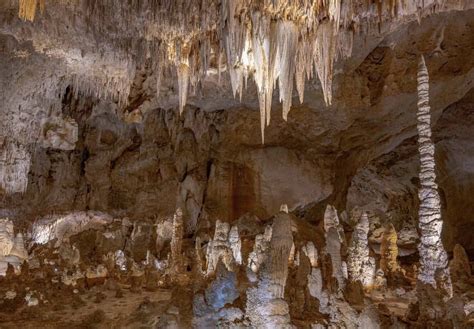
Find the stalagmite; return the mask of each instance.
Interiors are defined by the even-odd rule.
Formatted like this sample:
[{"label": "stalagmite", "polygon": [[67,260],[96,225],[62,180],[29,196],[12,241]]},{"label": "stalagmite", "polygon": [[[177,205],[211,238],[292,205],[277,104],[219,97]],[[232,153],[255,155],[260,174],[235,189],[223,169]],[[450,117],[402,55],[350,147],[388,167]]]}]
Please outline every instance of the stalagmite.
[{"label": "stalagmite", "polygon": [[269,244],[272,236],[272,226],[269,225],[265,227],[265,234],[259,234],[255,237],[255,241],[254,246],[252,252],[250,252],[247,263],[252,272],[257,273],[264,260],[267,249],[269,248]]},{"label": "stalagmite", "polygon": [[336,208],[335,207],[331,205],[327,205],[324,215],[324,221],[323,219],[324,228],[325,232],[328,232],[330,228],[336,228],[337,231],[340,232],[340,223]]},{"label": "stalagmite", "polygon": [[114,255],[114,257],[115,265],[122,271],[126,271],[127,269],[127,263],[125,255],[123,251],[121,250],[117,250]]},{"label": "stalagmite", "polygon": [[[421,185],[418,194],[420,202],[419,213],[420,243],[418,247],[420,256],[420,262],[421,266],[418,278],[421,282],[430,284],[435,287],[441,288],[446,291],[448,295],[452,295],[452,290],[447,255],[441,240],[441,234],[443,222],[441,216],[441,205],[436,183],[435,162],[434,154],[435,148],[431,138],[431,118],[429,100],[429,76],[423,55],[421,56],[418,68],[418,110],[417,114],[418,122],[417,126],[418,132],[418,148],[420,156],[420,167],[419,176]],[[435,277],[436,272],[440,276],[442,283],[443,287],[440,286],[441,282],[436,282]]]},{"label": "stalagmite", "polygon": [[363,213],[358,224],[356,226],[352,235],[352,240],[348,250],[348,271],[349,279],[354,282],[359,280],[365,288],[371,287],[373,283],[375,271],[375,260],[371,257],[369,257],[368,234],[369,230],[369,221],[366,213]]},{"label": "stalagmite", "polygon": [[9,265],[13,266],[15,273],[19,272],[21,264],[28,258],[28,254],[25,248],[23,237],[23,235],[19,232],[15,238],[14,232],[14,228],[13,223],[10,219],[0,219],[0,276],[4,276],[6,273]]},{"label": "stalagmite", "polygon": [[0,135],[0,188],[4,190],[8,194],[19,193],[23,193],[26,191],[28,184],[28,173],[30,169],[31,161],[31,156],[26,146],[7,137],[3,139]]},{"label": "stalagmite", "polygon": [[11,250],[12,250],[14,242],[14,238],[13,223],[11,220],[7,219],[0,219],[0,257],[9,255]]},{"label": "stalagmite", "polygon": [[171,268],[178,273],[181,271],[183,254],[182,256],[183,223],[183,213],[181,208],[177,208],[173,218],[173,230],[171,242]]},{"label": "stalagmite", "polygon": [[345,286],[345,280],[343,271],[342,266],[341,248],[341,244],[338,231],[335,227],[330,227],[328,231],[327,231],[325,235],[326,243],[326,253],[330,256],[332,267],[332,274],[334,278],[336,278],[338,285],[338,291],[343,290]]},{"label": "stalagmite", "polygon": [[230,272],[232,270],[233,254],[229,241],[229,234],[230,228],[229,223],[218,220],[216,222],[214,237],[213,239],[209,241],[207,248],[206,256],[206,260],[207,266],[206,275],[210,275],[216,271],[219,260],[221,260]]},{"label": "stalagmite", "polygon": [[307,285],[309,292],[311,296],[317,298],[319,302],[319,312],[326,313],[329,300],[329,296],[327,292],[324,288],[322,273],[321,269],[317,250],[313,242],[307,242],[302,249],[303,253],[307,256],[310,262],[311,268],[311,272],[307,276]]},{"label": "stalagmite", "polygon": [[324,219],[323,221],[325,234],[326,246],[326,253],[330,255],[331,259],[332,267],[332,275],[336,278],[338,285],[338,289],[341,290],[345,287],[345,277],[343,269],[343,261],[341,255],[341,247],[343,242],[345,242],[344,232],[339,220],[336,208],[330,205],[327,205],[324,215]]},{"label": "stalagmite", "polygon": [[313,267],[317,267],[318,265],[318,252],[312,241],[306,243],[306,244],[302,249],[305,255],[309,258],[311,266]]},{"label": "stalagmite", "polygon": [[319,302],[319,312],[323,313],[327,313],[327,308],[329,301],[329,296],[328,292],[324,289],[324,285],[323,280],[321,268],[315,268],[313,267],[310,274],[308,274],[308,289],[311,296],[317,298]]},{"label": "stalagmite", "polygon": [[380,261],[380,267],[384,274],[388,277],[392,276],[400,270],[397,258],[398,257],[397,234],[395,229],[392,224],[388,224],[383,234],[380,249],[381,258]]},{"label": "stalagmite", "polygon": [[10,251],[10,255],[19,257],[19,258],[23,259],[27,259],[28,257],[28,253],[25,247],[25,243],[24,241],[23,234],[22,233],[18,233],[13,241],[13,245],[11,250]]},{"label": "stalagmite", "polygon": [[471,268],[468,255],[464,249],[460,244],[456,244],[453,249],[453,258],[450,262],[449,266],[450,272],[453,282],[457,282],[465,280],[471,278]]},{"label": "stalagmite", "polygon": [[229,232],[228,240],[231,248],[234,260],[238,265],[242,265],[241,245],[241,241],[238,229],[238,226],[232,226]]},{"label": "stalagmite", "polygon": [[272,234],[268,251],[269,255],[264,259],[257,287],[248,289],[247,296],[246,315],[250,320],[253,327],[270,328],[290,327],[289,307],[284,298],[285,287],[288,274],[288,265],[289,257],[293,243],[293,238],[291,228],[291,219],[289,215],[284,212],[280,212],[275,217],[272,227]]},{"label": "stalagmite", "polygon": [[293,242],[291,227],[291,220],[288,214],[281,212],[275,217],[272,229],[272,236],[270,242],[270,256],[265,263],[265,269],[264,274],[269,275],[269,279],[271,283],[275,288],[274,292],[275,298],[283,298],[284,290],[288,273],[288,262]]}]

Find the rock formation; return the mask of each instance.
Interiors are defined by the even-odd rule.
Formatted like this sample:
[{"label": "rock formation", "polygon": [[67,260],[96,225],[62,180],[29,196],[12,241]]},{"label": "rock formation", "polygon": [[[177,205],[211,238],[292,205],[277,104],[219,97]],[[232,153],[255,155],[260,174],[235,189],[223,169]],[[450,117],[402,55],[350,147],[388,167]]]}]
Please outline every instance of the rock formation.
[{"label": "rock formation", "polygon": [[78,126],[76,122],[72,119],[68,118],[55,117],[51,117],[46,121],[42,123],[42,147],[47,148],[66,150],[73,150],[78,139]]},{"label": "rock formation", "polygon": [[375,273],[375,260],[369,256],[368,236],[369,230],[369,221],[366,213],[363,213],[358,224],[356,226],[352,235],[352,239],[348,251],[348,259],[347,263],[349,279],[354,282],[356,281],[360,281],[366,289],[372,287]]},{"label": "rock formation", "polygon": [[238,227],[238,226],[233,225],[235,226],[232,226],[229,232],[228,239],[233,256],[233,258],[236,264],[240,265],[242,264],[241,243]]},{"label": "rock formation", "polygon": [[264,234],[260,234],[256,235],[254,245],[252,252],[250,252],[247,263],[249,268],[255,273],[259,272],[260,267],[264,261],[267,249],[269,248],[269,244],[272,236],[272,226],[266,226]]},{"label": "rock formation", "polygon": [[449,268],[450,272],[453,282],[465,281],[471,277],[471,267],[468,256],[467,256],[466,252],[462,246],[456,243],[453,250],[453,257],[449,264]]},{"label": "rock formation", "polygon": [[13,225],[12,221],[8,219],[1,219],[0,222],[0,246],[1,256],[5,256],[9,255],[11,250],[12,250],[14,242],[14,238]]},{"label": "rock formation", "polygon": [[207,265],[206,276],[214,273],[220,260],[225,264],[229,271],[232,269],[234,252],[230,245],[229,240],[229,232],[230,228],[228,223],[217,220],[216,223],[214,237],[213,239],[209,241],[206,254]]},{"label": "rock formation", "polygon": [[8,266],[13,266],[15,272],[19,272],[22,264],[24,260],[28,259],[28,254],[25,245],[22,233],[18,233],[15,237],[14,232],[14,226],[12,221],[6,218],[2,218],[4,219],[0,219],[0,276],[4,276],[7,274]]},{"label": "rock formation", "polygon": [[[472,260],[474,244],[472,196],[474,192],[474,55],[474,1],[465,0],[364,1],[360,0],[148,0],[102,1],[2,0],[0,4],[0,327],[117,328],[369,328],[474,327]],[[413,107],[419,97],[417,119]]]},{"label": "rock formation", "polygon": [[247,292],[247,297],[246,314],[249,318],[252,326],[265,328],[286,327],[291,327],[290,322],[288,305],[284,299],[284,295],[288,272],[288,262],[293,240],[290,216],[284,212],[280,212],[275,216],[272,227],[272,233],[266,257],[263,262],[263,267],[259,274],[259,280],[256,288],[250,288]]},{"label": "rock formation", "polygon": [[8,194],[25,192],[28,184],[27,176],[30,168],[30,155],[26,147],[16,142],[5,136],[5,137],[0,138],[0,143],[1,147],[0,152],[0,187]]},{"label": "rock formation", "polygon": [[75,212],[67,214],[63,216],[59,215],[50,216],[37,220],[32,227],[32,239],[35,243],[44,244],[56,239],[58,245],[61,243],[62,239],[66,239],[71,236],[91,228],[97,228],[112,222],[113,218],[109,215],[100,212],[88,211],[86,212]]},{"label": "rock formation", "polygon": [[380,259],[380,268],[388,277],[392,276],[397,273],[400,269],[398,262],[397,232],[396,231],[392,224],[388,224],[382,236],[380,251],[381,258]]},{"label": "rock formation", "polygon": [[343,261],[341,255],[341,251],[342,241],[345,241],[342,228],[340,225],[336,209],[332,206],[328,205],[325,212],[324,217],[324,225],[326,246],[325,247],[325,252],[329,255],[331,263],[332,269],[332,276],[337,279],[337,290],[343,290],[345,285],[345,281],[344,268]]},{"label": "rock formation", "polygon": [[[429,76],[423,55],[421,57],[418,66],[418,110],[417,114],[418,122],[417,126],[418,132],[418,145],[420,157],[420,172],[419,170],[420,188],[418,195],[420,200],[419,213],[419,226],[421,234],[419,248],[421,269],[418,278],[421,282],[430,284],[441,289],[445,290],[448,296],[452,295],[452,290],[448,266],[448,259],[441,240],[441,234],[443,223],[441,216],[441,203],[438,191],[435,169],[436,165],[434,156],[435,150],[431,135],[431,117],[429,101]],[[436,282],[435,277],[437,272],[440,277],[440,281]]]},{"label": "rock formation", "polygon": [[182,269],[183,263],[182,247],[183,233],[183,215],[182,211],[179,207],[174,214],[173,221],[173,227],[171,243],[171,269],[179,273]]}]

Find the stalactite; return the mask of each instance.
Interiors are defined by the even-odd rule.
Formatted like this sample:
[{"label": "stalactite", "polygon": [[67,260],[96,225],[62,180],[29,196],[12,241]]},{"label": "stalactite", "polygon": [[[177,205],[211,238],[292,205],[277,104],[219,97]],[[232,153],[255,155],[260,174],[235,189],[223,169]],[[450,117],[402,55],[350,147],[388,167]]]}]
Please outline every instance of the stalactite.
[{"label": "stalactite", "polygon": [[335,22],[331,21],[323,23],[319,26],[315,44],[314,54],[316,70],[322,87],[324,99],[327,105],[331,105],[332,99],[332,88],[333,66],[336,54],[337,32]]},{"label": "stalactite", "polygon": [[293,91],[293,83],[296,67],[295,58],[297,49],[298,33],[297,27],[294,23],[286,21],[278,22],[278,35],[277,37],[279,41],[277,51],[277,65],[275,65],[275,73],[278,77],[280,98],[280,102],[282,102],[282,112],[283,118],[286,122],[292,103]]},{"label": "stalactite", "polygon": [[[77,0],[85,14],[84,22],[94,35],[103,36],[104,42],[118,48],[117,57],[124,57],[133,69],[140,67],[150,58],[154,63],[152,67],[159,67],[157,75],[157,90],[159,87],[163,72],[177,71],[179,112],[182,113],[187,101],[189,88],[198,89],[206,76],[211,62],[218,63],[217,72],[221,71],[221,54],[225,54],[231,84],[234,97],[241,97],[248,78],[252,76],[258,89],[262,142],[265,141],[265,129],[270,123],[273,93],[278,83],[283,119],[287,120],[292,104],[294,82],[301,102],[304,98],[305,80],[313,78],[315,72],[320,80],[325,104],[332,105],[332,86],[335,59],[351,56],[353,33],[363,27],[368,27],[374,22],[429,11],[437,12],[444,1],[436,0],[427,4],[419,1],[391,1],[387,4],[381,1],[362,6],[354,1],[328,0],[301,1],[297,0],[273,1],[231,0],[201,2],[192,0],[172,1],[140,0],[113,2],[104,2],[88,0]],[[81,62],[96,63],[94,58],[68,61],[68,65],[72,66],[71,74],[79,76],[76,90],[100,97],[106,96],[118,100],[121,106],[126,104],[134,71],[126,69],[126,74],[116,74],[104,69],[103,78],[96,73],[109,65],[102,65],[84,70],[85,66],[73,67]],[[19,16],[26,20],[33,20],[38,6],[43,11],[45,0],[19,0]],[[124,35],[119,38],[109,31],[111,21]],[[110,56],[110,52],[102,52],[101,57]],[[77,55],[67,54],[74,59]],[[116,17],[122,17],[118,23]],[[57,3],[58,7],[66,4]]]},{"label": "stalactite", "polygon": [[189,68],[187,64],[182,63],[177,66],[178,85],[179,101],[179,114],[183,114],[185,103],[186,105],[187,98],[189,79]]},{"label": "stalactite", "polygon": [[[450,295],[452,295],[452,289],[448,265],[448,258],[441,240],[441,234],[443,222],[441,216],[441,205],[436,183],[435,162],[434,154],[435,148],[431,138],[431,117],[429,101],[429,76],[423,55],[421,56],[418,67],[418,110],[417,114],[418,122],[417,126],[418,132],[418,148],[420,156],[420,167],[419,176],[421,185],[418,194],[420,202],[419,209],[419,213],[420,243],[418,247],[421,267],[418,278],[421,282],[431,284],[432,286],[444,289]],[[440,277],[440,283],[435,278],[436,276]]]}]

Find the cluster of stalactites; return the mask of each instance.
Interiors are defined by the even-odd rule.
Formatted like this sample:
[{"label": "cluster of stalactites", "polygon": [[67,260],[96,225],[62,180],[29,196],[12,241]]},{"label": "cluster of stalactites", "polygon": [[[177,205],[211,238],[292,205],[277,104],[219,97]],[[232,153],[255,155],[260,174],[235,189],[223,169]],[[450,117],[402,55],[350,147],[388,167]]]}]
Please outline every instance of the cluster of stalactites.
[{"label": "cluster of stalactites", "polygon": [[[333,65],[338,56],[346,57],[351,56],[353,33],[360,28],[362,20],[382,19],[420,12],[424,7],[438,8],[444,0],[420,0],[414,1],[398,0],[369,2],[365,1],[321,0],[167,0],[162,1],[150,0],[110,1],[75,0],[75,11],[89,18],[85,22],[94,33],[133,57],[137,65],[143,62],[143,58],[152,59],[156,70],[158,94],[164,72],[169,73],[174,67],[177,76],[179,111],[182,112],[187,101],[188,89],[198,87],[207,74],[212,60],[220,75],[222,57],[224,53],[234,96],[241,96],[249,76],[253,77],[258,91],[261,125],[262,144],[264,140],[264,130],[270,123],[271,108],[274,89],[278,86],[283,118],[287,119],[292,104],[293,90],[295,83],[300,102],[303,102],[305,80],[317,75],[320,80],[325,103],[330,106],[332,98]],[[19,0],[19,16],[27,20],[33,20],[37,7],[43,8],[45,0]],[[118,83],[121,98],[128,96],[120,79]],[[112,31],[107,30],[108,25],[102,22],[112,22],[117,28]],[[141,40],[136,42],[123,40]]]},{"label": "cluster of stalactites", "polygon": [[[352,13],[352,3],[337,1],[308,1],[298,5],[293,1],[265,1],[253,11],[248,10],[248,1],[228,0],[222,5],[223,28],[222,39],[227,59],[227,66],[234,96],[241,96],[248,77],[252,75],[257,87],[260,111],[262,142],[264,142],[264,130],[270,123],[271,108],[274,88],[278,85],[283,117],[286,121],[292,104],[294,82],[298,91],[300,102],[303,102],[305,78],[312,78],[315,70],[320,80],[326,104],[331,105],[331,90],[334,62],[338,53],[349,57],[352,47],[352,42],[342,42],[338,40],[341,15]],[[321,21],[324,17],[328,20]]]}]

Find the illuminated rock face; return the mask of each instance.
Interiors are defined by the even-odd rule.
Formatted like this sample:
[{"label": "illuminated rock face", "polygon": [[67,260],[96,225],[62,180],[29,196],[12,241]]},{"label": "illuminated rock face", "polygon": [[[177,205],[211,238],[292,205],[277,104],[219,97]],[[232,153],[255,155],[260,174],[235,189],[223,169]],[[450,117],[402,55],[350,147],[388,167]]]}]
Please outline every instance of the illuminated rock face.
[{"label": "illuminated rock face", "polygon": [[32,239],[34,243],[45,244],[52,240],[57,239],[58,246],[62,241],[62,239],[66,239],[71,236],[91,228],[97,228],[110,223],[114,220],[110,215],[104,213],[92,211],[88,211],[86,212],[74,212],[63,216],[57,215],[49,216],[40,219],[35,222],[32,227]]},{"label": "illuminated rock face", "polygon": [[[419,280],[445,290],[451,296],[452,290],[448,266],[448,259],[441,240],[441,234],[443,223],[441,216],[441,204],[436,181],[434,147],[431,136],[431,117],[429,101],[429,76],[423,55],[419,61],[418,70],[418,110],[417,114],[418,122],[417,126],[418,130],[418,145],[420,157],[420,166],[419,177],[421,186],[418,195],[420,200],[419,213],[419,226],[421,234],[419,248],[421,268],[418,277]],[[436,279],[437,275],[439,278],[438,283]]]}]

